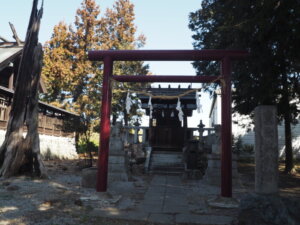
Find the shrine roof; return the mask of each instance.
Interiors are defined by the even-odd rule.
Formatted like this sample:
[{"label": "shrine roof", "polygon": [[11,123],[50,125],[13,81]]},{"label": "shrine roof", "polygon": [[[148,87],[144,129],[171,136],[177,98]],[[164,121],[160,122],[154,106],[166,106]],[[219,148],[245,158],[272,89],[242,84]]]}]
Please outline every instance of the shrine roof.
[{"label": "shrine roof", "polygon": [[[196,102],[195,93],[198,89],[191,89],[191,87],[187,88],[181,88],[180,86],[177,88],[160,88],[162,87],[154,88],[149,88],[144,91],[154,96],[161,96],[162,98],[152,98],[151,102],[152,102],[154,108],[159,109],[171,109],[176,108],[176,105],[178,100],[177,96],[186,93],[187,94],[181,97],[180,98],[181,104],[182,104],[184,108],[188,110],[192,110],[196,109]],[[141,100],[142,104],[142,108],[147,109],[149,108],[148,104],[149,98],[149,96],[144,94],[138,94],[138,98]],[[163,97],[165,96],[173,96],[176,98],[172,99],[164,99]],[[187,93],[185,92],[191,91],[193,92]]]},{"label": "shrine roof", "polygon": [[[188,88],[181,88],[179,84],[178,88],[172,88],[171,89],[170,84],[168,88],[161,88],[159,84],[159,87],[155,88],[149,88],[144,91],[155,96],[175,96],[175,97],[185,93],[186,92],[191,90],[195,90],[179,98],[182,100],[193,99],[193,100],[195,99],[195,95],[196,89],[191,89],[190,85]],[[149,99],[149,97],[148,95],[140,94],[138,96],[141,100],[144,99]]]},{"label": "shrine roof", "polygon": [[4,68],[17,57],[21,55],[23,47],[22,45],[20,46],[13,42],[7,42],[3,43],[4,42],[0,43],[0,71]]},{"label": "shrine roof", "polygon": [[[39,101],[39,110],[44,109],[52,111],[54,113],[60,113],[69,116],[76,117],[80,116],[78,114],[68,111],[64,109],[60,108],[57,107],[41,101]],[[14,91],[10,89],[6,88],[2,86],[0,86],[0,97],[2,93],[2,95],[7,96],[11,98],[13,97],[14,93]]]}]

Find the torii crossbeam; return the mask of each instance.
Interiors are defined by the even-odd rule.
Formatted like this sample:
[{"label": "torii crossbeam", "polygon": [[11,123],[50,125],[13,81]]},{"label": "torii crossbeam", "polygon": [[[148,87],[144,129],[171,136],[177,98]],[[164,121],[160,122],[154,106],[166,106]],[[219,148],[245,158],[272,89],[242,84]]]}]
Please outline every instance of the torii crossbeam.
[{"label": "torii crossbeam", "polygon": [[[89,60],[96,61],[104,61],[104,68],[101,112],[100,139],[100,143],[97,166],[98,166],[96,191],[104,193],[107,189],[108,166],[110,127],[111,99],[112,93],[110,81],[112,79],[121,82],[165,82],[208,83],[216,81],[216,78],[219,77],[221,81],[222,96],[221,127],[221,197],[232,197],[232,163],[231,140],[232,131],[231,106],[231,61],[244,58],[249,54],[245,51],[225,50],[107,50],[105,51],[89,51],[88,56]],[[221,61],[221,74],[218,76],[162,76],[153,75],[149,76],[144,75],[134,76],[117,76],[113,75],[113,62],[116,61],[200,61],[198,60]]]}]

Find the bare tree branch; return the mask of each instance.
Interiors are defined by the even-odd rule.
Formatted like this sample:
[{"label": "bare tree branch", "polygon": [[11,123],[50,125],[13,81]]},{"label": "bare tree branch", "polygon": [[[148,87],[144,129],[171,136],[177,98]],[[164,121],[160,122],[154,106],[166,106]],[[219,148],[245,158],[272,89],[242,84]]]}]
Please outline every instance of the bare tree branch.
[{"label": "bare tree branch", "polygon": [[10,22],[9,23],[9,24],[13,33],[13,37],[16,41],[18,46],[20,46],[22,42],[19,38],[15,29],[14,25]]}]

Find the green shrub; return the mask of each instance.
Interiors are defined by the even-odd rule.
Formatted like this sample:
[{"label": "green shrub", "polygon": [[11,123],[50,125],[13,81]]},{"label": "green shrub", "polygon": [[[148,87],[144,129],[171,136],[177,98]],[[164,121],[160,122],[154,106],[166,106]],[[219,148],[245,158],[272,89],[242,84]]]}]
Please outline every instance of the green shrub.
[{"label": "green shrub", "polygon": [[98,147],[95,143],[90,141],[91,142],[85,143],[79,143],[77,151],[77,153],[81,153],[96,152],[98,151]]},{"label": "green shrub", "polygon": [[254,151],[254,146],[250,144],[244,144],[242,148],[242,151],[246,153],[253,153]]},{"label": "green shrub", "polygon": [[233,153],[238,154],[243,153],[241,152],[246,153],[253,153],[254,151],[254,146],[251,144],[243,144],[242,138],[240,135],[236,138],[234,138],[233,143]]},{"label": "green shrub", "polygon": [[243,145],[241,136],[240,135],[236,138],[234,138],[233,142],[233,146],[232,150],[233,148],[233,153],[238,154],[242,151]]}]

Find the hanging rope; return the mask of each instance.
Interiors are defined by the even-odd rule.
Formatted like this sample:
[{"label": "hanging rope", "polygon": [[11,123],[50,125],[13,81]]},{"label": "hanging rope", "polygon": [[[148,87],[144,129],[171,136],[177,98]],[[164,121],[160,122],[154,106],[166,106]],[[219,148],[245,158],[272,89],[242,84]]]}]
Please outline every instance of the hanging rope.
[{"label": "hanging rope", "polygon": [[[153,110],[152,99],[160,99],[167,100],[178,99],[176,110],[178,110],[178,116],[180,121],[184,120],[183,119],[184,114],[182,110],[180,99],[180,98],[190,94],[191,93],[195,92],[196,103],[197,107],[197,111],[199,114],[202,110],[202,106],[200,102],[200,97],[199,93],[203,88],[202,86],[201,88],[195,89],[191,89],[182,93],[178,95],[173,96],[161,95],[154,95],[148,92],[137,90],[127,90],[117,89],[117,91],[122,92],[127,92],[126,103],[126,110],[128,114],[129,114],[131,106],[133,104],[129,93],[134,93],[149,96],[148,106],[150,111],[149,115],[150,119],[152,118]],[[219,81],[221,82],[223,88],[225,88],[226,83],[222,76],[218,76],[216,79],[208,83],[209,84]],[[174,115],[174,112],[172,110],[171,117],[175,116]],[[164,117],[164,112],[162,112],[162,117]]]},{"label": "hanging rope", "polygon": [[[184,92],[178,95],[171,96],[165,95],[154,95],[148,92],[139,90],[132,90],[114,89],[117,91],[123,92],[127,92],[139,94],[145,95],[150,97],[153,99],[158,99],[169,100],[181,98],[194,92],[200,92],[203,88],[202,86],[201,88],[195,89],[191,89]],[[223,87],[225,87],[225,82],[221,75],[216,78],[216,79],[206,84],[208,85],[217,82],[215,81],[220,81]]]}]

